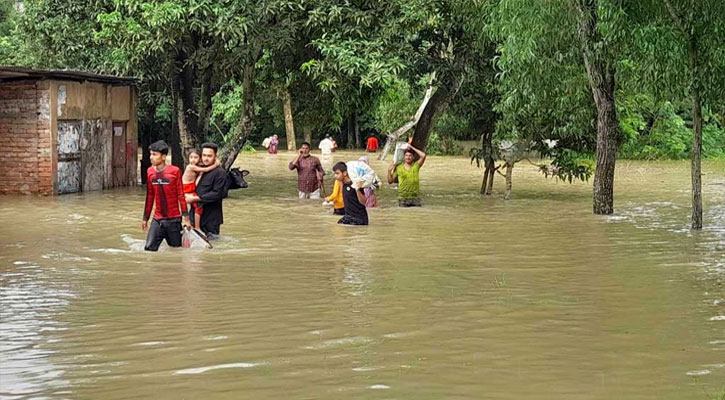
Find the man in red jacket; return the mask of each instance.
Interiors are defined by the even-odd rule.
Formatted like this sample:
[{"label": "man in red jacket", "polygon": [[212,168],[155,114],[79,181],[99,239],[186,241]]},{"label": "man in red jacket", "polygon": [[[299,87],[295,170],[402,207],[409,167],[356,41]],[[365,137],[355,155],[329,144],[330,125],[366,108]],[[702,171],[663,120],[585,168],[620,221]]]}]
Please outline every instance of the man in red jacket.
[{"label": "man in red jacket", "polygon": [[366,148],[368,152],[376,152],[379,146],[379,144],[378,139],[374,136],[370,135],[367,139],[366,144]]},{"label": "man in red jacket", "polygon": [[[164,238],[170,247],[181,247],[182,215],[184,227],[190,226],[188,210],[182,185],[182,173],[177,166],[165,164],[169,148],[165,141],[158,141],[149,146],[151,165],[147,171],[147,191],[142,224],[142,229],[148,233],[145,250],[150,251],[157,251]],[[154,204],[156,204],[152,222],[150,228],[148,223]]]}]

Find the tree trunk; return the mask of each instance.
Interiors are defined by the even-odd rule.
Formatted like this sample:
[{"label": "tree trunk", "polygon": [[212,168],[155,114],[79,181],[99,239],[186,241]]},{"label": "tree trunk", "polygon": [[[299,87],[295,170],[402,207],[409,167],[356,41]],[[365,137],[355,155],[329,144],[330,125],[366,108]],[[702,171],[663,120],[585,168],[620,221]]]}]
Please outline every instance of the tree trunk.
[{"label": "tree trunk", "polygon": [[197,130],[196,123],[197,121],[193,112],[187,107],[193,107],[193,88],[188,87],[192,85],[193,79],[193,73],[190,73],[190,66],[180,66],[181,74],[177,70],[178,64],[172,67],[172,96],[178,131],[183,155],[188,154],[189,150],[198,146],[199,144],[193,132]]},{"label": "tree trunk", "polygon": [[199,141],[206,141],[209,134],[211,118],[213,89],[212,83],[213,73],[213,69],[211,66],[207,66],[202,73],[199,107],[198,128],[197,136]]},{"label": "tree trunk", "polygon": [[351,114],[348,119],[347,128],[347,138],[346,149],[350,149],[354,148],[354,114]]},{"label": "tree trunk", "polygon": [[485,167],[484,172],[482,185],[480,190],[480,194],[489,195],[492,193],[494,175],[495,173],[495,161],[493,157],[492,139],[493,131],[482,134],[482,146],[484,162]]},{"label": "tree trunk", "polygon": [[295,137],[293,118],[292,106],[291,101],[291,95],[287,87],[282,88],[282,98],[284,114],[285,122],[285,127],[287,142],[287,150],[294,151],[297,147]]},{"label": "tree trunk", "polygon": [[141,119],[141,123],[138,124],[142,155],[140,164],[141,178],[142,184],[146,184],[147,178],[146,170],[151,166],[149,147],[152,142],[152,135],[154,131],[154,109],[151,107],[146,107],[145,117]]},{"label": "tree trunk", "polygon": [[[178,114],[175,112],[171,112],[171,129],[170,136],[168,139],[168,143],[171,149],[172,157],[172,164],[178,167],[183,170],[185,162],[181,145],[181,141],[179,133],[179,125]],[[172,89],[172,103],[176,103],[177,99]]]},{"label": "tree trunk", "polygon": [[361,142],[360,131],[359,121],[357,116],[358,115],[354,114],[352,116],[354,123],[355,144],[355,147],[359,149],[360,148],[362,148]]},{"label": "tree trunk", "polygon": [[227,171],[231,168],[248,137],[254,127],[254,105],[255,83],[255,65],[258,57],[256,57],[243,66],[242,89],[243,91],[240,118],[238,123],[227,142],[220,152],[220,163]]},{"label": "tree trunk", "polygon": [[495,170],[495,166],[493,163],[486,169],[489,171],[489,175],[488,186],[487,186],[485,195],[489,195],[489,197],[492,193],[494,182]]},{"label": "tree trunk", "polygon": [[506,166],[505,179],[506,185],[506,189],[504,197],[505,200],[509,200],[512,189],[512,173],[515,163],[506,161]]},{"label": "tree trunk", "polygon": [[421,103],[414,116],[402,126],[392,133],[387,135],[386,142],[382,151],[378,158],[380,160],[384,160],[387,155],[391,151],[396,140],[411,129],[416,125],[432,95],[433,89],[432,83],[433,79],[431,79],[431,83],[427,89],[422,102]]},{"label": "tree trunk", "polygon": [[312,132],[310,127],[305,125],[303,128],[304,141],[305,141],[311,144],[312,142]]},{"label": "tree trunk", "polygon": [[451,96],[451,88],[442,83],[436,91],[431,97],[427,103],[415,127],[412,145],[417,148],[423,151],[426,149],[431,131],[435,123],[436,118],[440,113],[447,106]]},{"label": "tree trunk", "polygon": [[598,15],[598,7],[597,0],[580,0],[577,4],[579,8],[578,23],[578,31],[581,42],[582,52],[585,66],[597,111],[597,128],[596,166],[593,193],[593,213],[598,214],[612,214],[614,210],[613,191],[616,156],[619,135],[615,101],[615,71],[614,63],[607,59],[603,41],[597,27]]},{"label": "tree trunk", "polygon": [[692,190],[692,208],[691,225],[693,229],[702,229],[703,223],[702,189],[701,174],[702,138],[702,118],[701,99],[697,76],[698,76],[698,68],[697,64],[698,50],[697,38],[694,36],[690,36],[688,44],[688,51],[690,68],[693,78],[692,90],[693,102],[693,141],[691,170]]}]

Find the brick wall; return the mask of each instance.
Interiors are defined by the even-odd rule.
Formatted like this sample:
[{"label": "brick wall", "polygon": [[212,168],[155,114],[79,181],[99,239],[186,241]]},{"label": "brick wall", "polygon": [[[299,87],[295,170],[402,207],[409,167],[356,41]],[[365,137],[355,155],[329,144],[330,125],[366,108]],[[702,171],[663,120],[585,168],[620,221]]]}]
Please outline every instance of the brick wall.
[{"label": "brick wall", "polygon": [[53,190],[52,176],[51,137],[49,101],[50,92],[48,83],[43,81],[24,81],[12,83],[0,83],[0,152],[0,194],[28,194],[33,193],[52,194]]}]

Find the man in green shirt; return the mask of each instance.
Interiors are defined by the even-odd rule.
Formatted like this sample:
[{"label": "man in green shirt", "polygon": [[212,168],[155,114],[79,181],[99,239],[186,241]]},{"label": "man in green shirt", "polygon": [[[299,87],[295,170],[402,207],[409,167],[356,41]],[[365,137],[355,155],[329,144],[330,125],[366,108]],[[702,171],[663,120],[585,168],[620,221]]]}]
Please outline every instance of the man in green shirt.
[{"label": "man in green shirt", "polygon": [[[419,188],[419,171],[425,162],[427,154],[409,144],[408,148],[405,152],[404,157],[404,162],[400,164],[393,164],[389,167],[387,177],[388,183],[392,184],[397,179],[399,184],[398,189],[398,203],[400,207],[421,207]],[[414,161],[417,154],[418,160]]]}]

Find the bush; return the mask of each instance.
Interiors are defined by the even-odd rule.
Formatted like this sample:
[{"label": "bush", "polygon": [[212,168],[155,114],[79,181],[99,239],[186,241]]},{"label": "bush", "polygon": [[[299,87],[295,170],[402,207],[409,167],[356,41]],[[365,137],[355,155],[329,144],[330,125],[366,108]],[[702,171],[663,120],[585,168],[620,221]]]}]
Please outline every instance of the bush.
[{"label": "bush", "polygon": [[437,155],[463,155],[464,151],[463,146],[450,136],[442,136],[435,132],[430,135],[428,146],[426,149],[426,154]]},{"label": "bush", "polygon": [[[620,121],[620,128],[623,135],[623,139],[619,154],[621,158],[653,160],[658,159],[690,159],[692,147],[692,124],[687,114],[683,119],[683,111],[678,112],[672,103],[667,102],[653,112],[643,108],[638,110],[638,104],[630,102],[623,111]],[[710,114],[704,112],[703,131],[703,157],[725,157],[725,131]],[[650,127],[646,118],[650,119]]]}]

